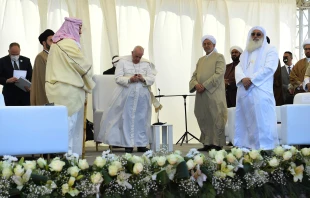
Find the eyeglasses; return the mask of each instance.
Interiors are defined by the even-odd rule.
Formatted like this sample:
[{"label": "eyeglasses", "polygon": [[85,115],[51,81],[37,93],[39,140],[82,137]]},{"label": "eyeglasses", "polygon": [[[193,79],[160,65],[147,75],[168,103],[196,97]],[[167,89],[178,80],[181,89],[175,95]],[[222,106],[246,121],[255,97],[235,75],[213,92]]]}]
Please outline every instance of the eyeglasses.
[{"label": "eyeglasses", "polygon": [[254,37],[256,35],[258,37],[260,37],[262,34],[258,32],[258,33],[253,32],[252,34],[251,32],[251,36]]}]

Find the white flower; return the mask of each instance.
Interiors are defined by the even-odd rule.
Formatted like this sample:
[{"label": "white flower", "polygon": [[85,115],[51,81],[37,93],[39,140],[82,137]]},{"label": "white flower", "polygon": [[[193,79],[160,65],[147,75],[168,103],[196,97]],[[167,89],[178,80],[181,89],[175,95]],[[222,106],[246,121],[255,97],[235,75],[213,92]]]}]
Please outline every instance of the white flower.
[{"label": "white flower", "polygon": [[57,185],[53,182],[55,181],[49,180],[48,180],[45,186],[49,189],[56,189],[57,187]]},{"label": "white flower", "polygon": [[182,156],[178,155],[176,155],[177,160],[177,164],[178,164],[183,161],[184,161],[184,158]]},{"label": "white flower", "polygon": [[128,160],[130,160],[132,158],[132,154],[128,153],[127,153],[123,155],[124,158]]},{"label": "white flower", "polygon": [[75,188],[70,188],[68,193],[73,197],[78,195],[79,193],[79,191]]},{"label": "white flower", "polygon": [[91,176],[91,180],[93,184],[98,184],[102,183],[103,179],[101,173],[98,172],[96,173]]},{"label": "white flower", "polygon": [[65,164],[66,163],[55,158],[49,165],[51,171],[53,171],[60,172]]},{"label": "white flower", "polygon": [[98,158],[97,156],[94,162],[94,166],[95,165],[100,168],[104,168],[103,167],[106,163],[106,159],[101,157],[102,156],[98,156]]},{"label": "white flower", "polygon": [[12,176],[12,180],[14,181],[17,186],[17,189],[21,190],[22,189],[24,184],[29,181],[32,171],[33,170],[29,169],[21,176],[17,176],[17,175]]},{"label": "white flower", "polygon": [[291,146],[290,150],[293,155],[297,153],[298,150],[295,148],[297,147]]},{"label": "white flower", "polygon": [[159,158],[158,156],[157,162],[158,166],[162,166],[165,165],[166,161],[166,157],[162,156],[160,156]]},{"label": "white flower", "polygon": [[199,154],[199,151],[197,149],[193,148],[191,149],[190,150],[187,154],[186,157],[191,158],[197,154]]},{"label": "white flower", "polygon": [[117,180],[116,180],[118,184],[126,188],[131,189],[132,189],[132,185],[127,181],[128,179],[131,175],[131,174],[126,173],[123,171],[121,171],[117,177]]},{"label": "white flower", "polygon": [[3,169],[2,172],[2,177],[5,177],[7,179],[13,175],[13,173],[11,167],[7,167]]},{"label": "white flower", "polygon": [[209,154],[210,159],[211,158],[215,158],[215,156],[217,153],[218,152],[214,149],[212,149],[208,152]]},{"label": "white flower", "polygon": [[271,167],[277,167],[279,164],[279,160],[275,157],[274,157],[268,162]]},{"label": "white flower", "polygon": [[77,177],[80,170],[77,166],[71,166],[73,167],[69,167],[67,171],[69,175],[70,174],[72,177]]},{"label": "white flower", "polygon": [[231,151],[234,156],[238,159],[240,159],[243,155],[243,151],[241,149],[237,148],[232,148]]},{"label": "white flower", "polygon": [[117,168],[119,172],[122,168],[122,166],[121,162],[117,161],[113,161],[112,164],[113,165],[117,167]]},{"label": "white flower", "polygon": [[204,157],[201,155],[196,155],[194,158],[194,162],[197,164],[202,165],[203,163]]},{"label": "white flower", "polygon": [[25,163],[23,163],[23,165],[25,169],[25,170],[32,169],[30,170],[35,170],[36,166],[36,161],[25,161]]},{"label": "white flower", "polygon": [[4,155],[3,158],[4,161],[8,161],[9,163],[14,162],[19,160],[15,157],[8,155]]},{"label": "white flower", "polygon": [[149,150],[147,151],[142,155],[148,157],[149,158],[153,156],[153,151],[151,150]]},{"label": "white flower", "polygon": [[255,160],[255,159],[259,158],[260,154],[258,150],[253,150],[249,152],[249,157],[250,155],[251,159]]},{"label": "white flower", "polygon": [[118,171],[118,170],[117,166],[113,165],[111,165],[108,167],[109,175],[112,176],[116,176]]},{"label": "white flower", "polygon": [[224,159],[224,156],[222,152],[217,152],[215,156],[215,162],[218,164],[222,164]]},{"label": "white flower", "polygon": [[305,156],[309,156],[310,154],[310,148],[305,148],[301,149],[301,151],[304,157]]},{"label": "white flower", "polygon": [[142,173],[143,167],[142,163],[138,162],[139,163],[135,163],[133,169],[133,173],[135,174],[139,174],[141,171]]},{"label": "white flower", "polygon": [[47,164],[46,160],[42,159],[44,158],[39,158],[37,161],[38,166],[43,169],[43,167],[44,169]]},{"label": "white flower", "polygon": [[286,150],[292,149],[290,148],[293,146],[288,145],[282,145],[282,147]]},{"label": "white flower", "polygon": [[282,156],[285,150],[284,149],[282,146],[278,146],[272,151],[278,156]]},{"label": "white flower", "polygon": [[167,173],[170,180],[173,180],[176,172],[176,170],[175,166],[168,164],[170,165],[167,165],[164,169],[166,170],[166,174]]},{"label": "white flower", "polygon": [[287,151],[283,153],[283,158],[284,160],[288,160],[291,159],[292,155],[291,151]]},{"label": "white flower", "polygon": [[14,174],[17,176],[22,176],[24,174],[24,170],[21,165],[17,165],[14,169]]},{"label": "white flower", "polygon": [[70,177],[68,183],[69,187],[72,187],[73,186],[75,181],[75,177]]},{"label": "white flower", "polygon": [[235,156],[234,157],[233,153],[229,153],[226,157],[227,161],[231,163],[233,163],[237,160]]},{"label": "white flower", "polygon": [[139,163],[137,162],[143,163],[143,159],[141,157],[134,155],[130,160],[134,163]]},{"label": "white flower", "polygon": [[249,153],[251,151],[249,149],[245,148],[241,148],[242,151],[246,153]]},{"label": "white flower", "polygon": [[81,170],[85,170],[89,168],[89,165],[86,159],[79,159],[78,165]]},{"label": "white flower", "polygon": [[192,169],[191,173],[192,177],[191,175],[191,179],[195,181],[196,179],[196,181],[201,188],[203,186],[203,182],[206,181],[207,177],[204,173],[202,173],[200,169],[200,165],[197,165],[197,169],[195,173]]},{"label": "white flower", "polygon": [[296,168],[296,164],[295,163],[291,163],[291,167],[290,165],[289,169],[291,173],[294,177],[294,182],[298,182],[296,181],[300,180],[298,181],[302,182],[303,176],[304,167],[305,166],[301,165],[297,167]]},{"label": "white flower", "polygon": [[151,160],[145,155],[142,155],[143,163],[145,164],[149,164],[147,165],[151,164]]},{"label": "white flower", "polygon": [[191,159],[187,161],[186,164],[188,168],[188,170],[190,170],[194,168],[196,164],[195,165],[194,161]]},{"label": "white flower", "polygon": [[175,154],[171,154],[167,156],[167,160],[169,164],[173,165],[177,163],[178,159],[176,155]]},{"label": "white flower", "polygon": [[67,184],[63,184],[62,187],[62,194],[64,195],[69,192],[69,185]]},{"label": "white flower", "polygon": [[176,150],[175,149],[174,154],[178,155],[182,155],[182,152],[180,150]]}]

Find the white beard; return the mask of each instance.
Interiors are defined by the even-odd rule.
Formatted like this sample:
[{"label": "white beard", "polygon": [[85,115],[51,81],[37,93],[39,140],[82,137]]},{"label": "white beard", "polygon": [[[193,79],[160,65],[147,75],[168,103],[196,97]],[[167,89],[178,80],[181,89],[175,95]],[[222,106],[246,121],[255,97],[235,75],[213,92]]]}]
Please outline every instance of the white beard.
[{"label": "white beard", "polygon": [[246,50],[250,52],[250,53],[262,46],[263,42],[263,39],[262,38],[257,41],[253,41],[255,40],[250,39],[246,48]]}]

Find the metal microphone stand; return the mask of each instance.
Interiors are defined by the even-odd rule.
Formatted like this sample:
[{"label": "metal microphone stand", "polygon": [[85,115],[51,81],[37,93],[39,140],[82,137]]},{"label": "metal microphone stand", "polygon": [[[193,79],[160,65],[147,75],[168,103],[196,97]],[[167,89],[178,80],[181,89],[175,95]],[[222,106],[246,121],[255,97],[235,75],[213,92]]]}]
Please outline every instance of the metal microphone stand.
[{"label": "metal microphone stand", "polygon": [[[198,141],[199,141],[199,139],[189,132],[188,133],[187,124],[187,118],[186,103],[186,97],[189,95],[182,95],[184,99],[184,103],[185,119],[185,127],[186,131],[185,132],[177,142],[176,144],[178,144],[181,140],[181,145],[180,143],[181,147],[184,141],[184,139],[187,144],[190,140],[195,139]],[[189,140],[188,141],[188,136],[189,134],[192,138]]]},{"label": "metal microphone stand", "polygon": [[[166,124],[166,122],[164,123],[159,121],[159,115],[160,109],[157,113],[157,122],[152,124],[153,125],[162,125]],[[161,96],[160,98],[161,95],[160,94],[160,90],[158,87],[159,95],[159,103],[160,101]]]}]

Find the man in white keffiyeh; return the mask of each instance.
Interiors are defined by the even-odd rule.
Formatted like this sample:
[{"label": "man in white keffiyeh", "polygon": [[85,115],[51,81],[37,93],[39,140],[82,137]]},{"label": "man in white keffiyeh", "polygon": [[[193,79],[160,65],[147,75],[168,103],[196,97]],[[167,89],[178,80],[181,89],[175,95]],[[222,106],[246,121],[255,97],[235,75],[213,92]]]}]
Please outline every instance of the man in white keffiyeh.
[{"label": "man in white keffiyeh", "polygon": [[278,138],[276,126],[276,120],[275,101],[273,91],[273,76],[277,68],[278,62],[278,54],[275,47],[267,44],[266,37],[266,31],[261,26],[255,26],[249,32],[246,48],[240,58],[240,62],[236,68],[235,73],[236,83],[238,88],[237,95],[235,131],[234,146],[243,147],[253,149],[260,149],[269,150],[274,148],[278,143]]}]

